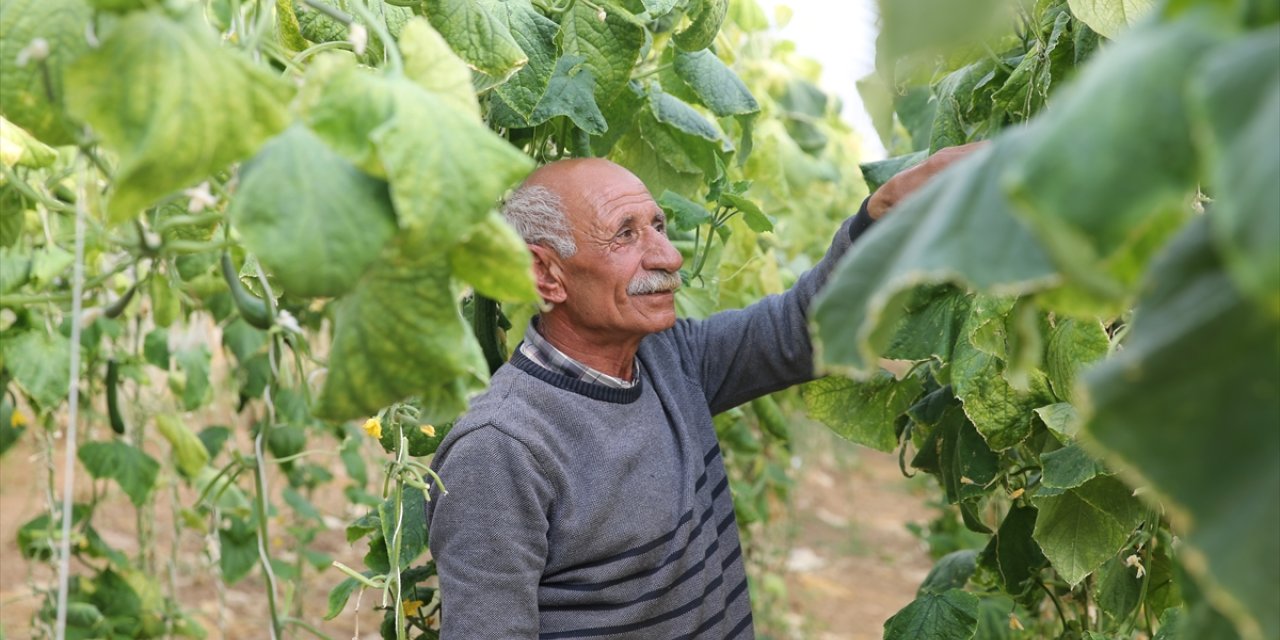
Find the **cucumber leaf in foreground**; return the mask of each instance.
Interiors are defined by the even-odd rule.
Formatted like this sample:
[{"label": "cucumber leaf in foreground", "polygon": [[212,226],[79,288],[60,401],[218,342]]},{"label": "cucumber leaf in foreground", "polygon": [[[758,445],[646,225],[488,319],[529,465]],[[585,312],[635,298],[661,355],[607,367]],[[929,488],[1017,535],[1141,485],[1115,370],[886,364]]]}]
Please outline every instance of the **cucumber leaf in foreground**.
[{"label": "cucumber leaf in foreground", "polygon": [[917,598],[885,622],[884,640],[914,640],[924,638],[932,640],[969,640],[977,631],[979,598],[958,588],[942,592],[929,592]]},{"label": "cucumber leaf in foreground", "polygon": [[304,126],[297,124],[267,144],[259,154],[241,167],[241,183],[229,212],[248,247],[290,293],[305,296],[339,296],[350,291],[396,229],[395,215],[386,183],[363,172],[336,153]]},{"label": "cucumber leaf in foreground", "polygon": [[826,425],[843,438],[884,452],[893,451],[898,441],[895,431],[895,422],[912,404],[920,394],[922,387],[917,377],[909,377],[899,381],[889,374],[882,372],[868,381],[858,382],[836,376],[827,377],[805,385],[802,390],[808,414]]},{"label": "cucumber leaf in foreground", "polygon": [[528,57],[528,63],[517,71],[508,81],[497,87],[496,92],[505,104],[525,118],[531,117],[535,108],[547,92],[549,81],[557,66],[557,49],[555,39],[559,26],[556,22],[542,15],[526,0],[501,2],[504,14],[500,14],[520,47]]},{"label": "cucumber leaf in foreground", "polygon": [[597,83],[595,92],[597,105],[607,106],[623,89],[629,81],[646,38],[644,26],[636,22],[635,18],[624,10],[612,5],[605,12],[605,20],[601,20],[596,8],[585,2],[574,2],[562,18],[559,36],[563,54],[577,55],[585,59],[587,68],[591,70]]},{"label": "cucumber leaf in foreground", "polygon": [[[56,145],[74,143],[73,127],[69,126],[64,108],[64,74],[69,63],[90,49],[83,29],[92,17],[92,8],[83,0],[5,0],[0,16],[0,86],[0,111],[6,119],[25,129],[44,143]],[[37,37],[48,44],[48,57],[37,63],[23,53]]]},{"label": "cucumber leaf in foreground", "polygon": [[[1056,272],[1045,253],[1022,222],[1015,218],[1009,201],[1000,190],[1000,179],[1015,162],[1030,141],[1025,130],[1016,130],[943,172],[896,208],[893,214],[870,229],[859,241],[858,250],[847,253],[816,300],[812,317],[820,363],[842,373],[863,374],[869,372],[892,339],[904,304],[917,286],[949,283],[1008,293],[1030,292],[1056,281]],[[991,252],[992,246],[1002,247],[1002,251]]]},{"label": "cucumber leaf in foreground", "polygon": [[[1026,220],[1062,272],[1090,292],[1110,301],[1124,299],[1139,279],[1144,261],[1126,262],[1120,258],[1147,233],[1165,233],[1170,226],[1159,223],[1161,217],[1181,218],[1186,207],[1181,205],[1195,186],[1196,157],[1191,145],[1184,94],[1190,70],[1219,37],[1200,17],[1189,17],[1177,23],[1136,31],[1106,51],[1063,91],[1054,108],[1031,125],[1036,143],[1006,177],[1011,198],[1019,205],[1014,211]],[[1117,145],[1116,140],[1132,136],[1139,131],[1144,143]],[[1129,72],[1138,67],[1144,70],[1139,77]]]},{"label": "cucumber leaf in foreground", "polygon": [[194,184],[231,163],[248,157],[289,123],[285,105],[292,94],[287,82],[228,48],[220,46],[213,31],[196,15],[179,22],[157,12],[133,12],[121,18],[98,48],[80,57],[66,72],[67,107],[73,115],[88,122],[107,145],[121,156],[115,179],[115,191],[107,206],[112,222],[124,221],[168,194]]},{"label": "cucumber leaf in foreground", "polygon": [[437,424],[446,422],[465,410],[468,395],[484,388],[489,369],[457,306],[458,293],[442,254],[421,252],[401,235],[389,246],[362,279],[353,294],[339,303],[329,369],[315,412],[317,416],[332,420],[352,419],[375,414],[380,408],[413,395],[430,395],[433,401],[423,405],[422,421]]},{"label": "cucumber leaf in foreground", "polygon": [[1144,509],[1130,489],[1118,480],[1108,476],[1099,476],[1076,488],[1062,491],[1043,489],[1033,501],[1039,511],[1035,524],[1034,538],[1059,575],[1073,587],[1121,550],[1143,517]]},{"label": "cucumber leaf in foreground", "polygon": [[1274,26],[1212,54],[1193,85],[1193,100],[1198,102],[1199,134],[1209,160],[1206,165],[1217,170],[1209,175],[1215,199],[1211,224],[1217,246],[1237,286],[1275,316],[1280,317],[1280,214],[1280,143],[1280,45],[1280,26]]},{"label": "cucumber leaf in foreground", "polygon": [[1275,585],[1280,583],[1280,538],[1275,537],[1275,524],[1280,518],[1280,441],[1280,366],[1280,322],[1251,303],[1233,284],[1212,244],[1208,219],[1195,220],[1152,268],[1147,291],[1141,298],[1124,350],[1085,374],[1087,431],[1117,461],[1157,489],[1182,532],[1191,569],[1216,607],[1231,618],[1246,639],[1280,636],[1280,610],[1274,606]]}]

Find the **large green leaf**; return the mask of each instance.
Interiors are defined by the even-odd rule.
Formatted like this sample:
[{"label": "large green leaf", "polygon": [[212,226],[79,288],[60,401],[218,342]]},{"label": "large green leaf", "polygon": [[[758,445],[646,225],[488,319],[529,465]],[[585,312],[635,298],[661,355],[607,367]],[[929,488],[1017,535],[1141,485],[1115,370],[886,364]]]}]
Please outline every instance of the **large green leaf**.
[{"label": "large green leaf", "polygon": [[1095,320],[1080,320],[1064,318],[1058,320],[1049,334],[1045,357],[1046,370],[1051,388],[1058,398],[1065,401],[1072,400],[1077,376],[1084,367],[1103,358],[1110,348],[1110,339],[1101,324]]},{"label": "large green leaf", "polygon": [[371,415],[386,405],[413,395],[434,394],[435,403],[424,402],[421,420],[435,424],[446,422],[465,409],[468,395],[482,388],[487,378],[488,367],[457,306],[457,291],[450,280],[448,267],[441,253],[420,253],[401,236],[397,238],[365,275],[354,292],[339,303],[328,374],[315,410],[316,415],[335,421]]},{"label": "large green leaf", "polygon": [[931,592],[921,595],[885,622],[884,640],[915,640],[927,638],[931,640],[967,640],[976,634],[979,601],[977,596],[958,589],[952,589],[941,593]]},{"label": "large green leaf", "polygon": [[1065,490],[1042,489],[1034,500],[1039,512],[1035,525],[1034,538],[1061,577],[1074,587],[1122,548],[1132,532],[1142,520],[1145,510],[1129,488],[1113,477],[1099,476],[1076,488]]},{"label": "large green leaf", "polygon": [[[1184,202],[1195,186],[1196,159],[1193,152],[1183,94],[1191,68],[1219,38],[1200,18],[1190,17],[1180,22],[1136,31],[1098,56],[1060,96],[1054,108],[1032,126],[1035,143],[1005,177],[1019,214],[1033,227],[1037,236],[1063,273],[1091,292],[1110,299],[1122,299],[1139,278],[1142,262],[1123,264],[1124,251],[1150,233],[1163,234],[1168,228],[1162,218],[1183,219]],[[1116,145],[1141,130],[1143,144]]]},{"label": "large green leaf", "polygon": [[1037,575],[1047,560],[1033,539],[1033,533],[1039,512],[1033,507],[1020,504],[1014,504],[982,552],[981,563],[995,570],[1006,592],[1017,595],[1027,588],[1026,582]]},{"label": "large green leaf", "polygon": [[1211,222],[1216,243],[1237,286],[1258,301],[1269,313],[1280,316],[1280,228],[1280,157],[1280,95],[1280,26],[1273,26],[1213,53],[1196,77],[1193,86],[1197,132],[1205,154],[1214,200]]},{"label": "large green leaf", "polygon": [[[859,250],[847,253],[815,302],[813,317],[820,361],[833,370],[857,374],[868,372],[891,340],[903,307],[917,285],[952,283],[1008,293],[1032,291],[1055,282],[1055,270],[1026,227],[1014,217],[1010,205],[999,188],[1000,178],[1027,144],[1026,130],[1019,130],[972,154],[934,179],[866,233],[859,241]],[[1003,248],[998,253],[990,250],[994,245]]]},{"label": "large green leaf", "polygon": [[994,76],[995,62],[988,57],[949,73],[933,89],[937,107],[930,133],[929,151],[936,151],[944,147],[960,145],[970,141],[970,131],[975,126],[974,115],[983,116],[982,109],[975,115],[971,110],[977,99],[975,94],[978,86],[988,81]]},{"label": "large green leaf", "polygon": [[623,9],[610,5],[604,10],[605,20],[601,20],[594,5],[584,2],[575,2],[562,18],[559,39],[562,52],[583,57],[596,80],[596,102],[601,105],[608,105],[626,85],[637,62],[640,51],[645,41],[645,30],[643,25]]},{"label": "large green leaf", "polygon": [[[90,48],[84,32],[93,14],[89,5],[82,0],[5,0],[0,7],[0,80],[0,115],[29,131],[45,143],[57,145],[74,142],[74,127],[68,126],[63,108],[64,98],[64,72],[68,64]],[[19,64],[20,56],[38,37],[47,43],[48,57],[41,61],[31,59],[29,50],[24,64]]]},{"label": "large green leaf", "polygon": [[81,57],[66,71],[67,105],[71,113],[91,124],[102,141],[121,156],[107,213],[114,222],[125,220],[164,196],[195,183],[235,161],[251,156],[261,145],[289,123],[285,105],[290,95],[290,86],[274,74],[219,44],[215,34],[198,14],[179,21],[148,11],[127,14],[111,29],[100,47]]},{"label": "large green leaf", "polygon": [[657,121],[675,128],[684,133],[715,142],[721,140],[722,136],[719,130],[710,121],[691,106],[678,98],[663,91],[655,85],[649,88],[650,107]]},{"label": "large green leaf", "polygon": [[60,333],[47,334],[43,331],[27,331],[16,336],[8,335],[1,341],[0,351],[3,355],[3,366],[43,410],[52,409],[67,398],[70,381],[70,341]]},{"label": "large green leaf", "polygon": [[955,287],[943,285],[917,288],[905,306],[902,317],[883,356],[888,358],[918,361],[935,358],[948,363],[951,359],[953,349],[970,314],[971,297]]},{"label": "large green leaf", "polygon": [[1108,38],[1114,39],[1124,30],[1146,15],[1157,4],[1152,0],[1067,0],[1072,13],[1095,31]]},{"label": "large green leaf", "polygon": [[505,16],[506,11],[498,0],[426,0],[423,4],[423,9],[430,22],[459,56],[475,69],[498,80],[504,80],[530,60],[514,38]]},{"label": "large green leaf", "polygon": [[306,122],[312,130],[336,151],[360,168],[374,176],[386,178],[386,171],[371,141],[371,134],[394,116],[396,109],[395,95],[387,80],[368,70],[359,68],[350,56],[337,53],[317,55],[308,67],[303,88],[298,101]]},{"label": "large green leaf", "polygon": [[937,474],[948,501],[954,504],[983,497],[997,477],[999,469],[999,459],[962,412],[952,410],[945,413],[920,450],[931,449],[936,454]]},{"label": "large green leaf", "polygon": [[159,469],[159,463],[150,456],[139,449],[118,440],[89,442],[81,445],[77,452],[77,456],[91,476],[97,479],[110,478],[116,480],[134,505],[140,508],[146,503],[155,484]]},{"label": "large green leaf", "polygon": [[686,196],[692,196],[705,190],[704,175],[714,175],[716,144],[705,139],[689,135],[659,122],[654,117],[650,109],[644,108],[635,117],[635,125],[616,142],[609,158],[626,167],[644,182],[651,193],[662,193],[668,190]]},{"label": "large green leaf", "polygon": [[754,113],[760,110],[759,104],[743,82],[721,59],[708,49],[692,52],[675,51],[673,64],[675,73],[714,114],[721,117]]},{"label": "large green leaf", "polygon": [[[480,116],[480,110],[472,83],[471,74],[464,62],[451,50],[443,38],[427,21],[420,18],[412,18],[402,29],[399,38],[399,47],[404,60],[406,76],[434,94],[466,112]],[[512,2],[503,5],[516,5],[520,3]]]},{"label": "large green leaf", "polygon": [[590,68],[580,56],[568,54],[557,60],[554,73],[548,81],[545,92],[528,117],[518,114],[506,101],[495,101],[489,115],[495,124],[508,127],[526,128],[542,124],[557,116],[568,116],[576,126],[590,134],[599,135],[606,132],[608,125],[595,100],[596,81]]},{"label": "large green leaf", "polygon": [[963,589],[976,569],[978,551],[973,549],[966,549],[952,552],[941,558],[931,569],[917,591],[917,596],[929,593],[942,593],[952,589]]},{"label": "large green leaf", "polygon": [[893,451],[898,444],[894,425],[918,397],[922,389],[919,380],[913,376],[898,381],[890,374],[883,372],[863,383],[835,376],[820,379],[803,386],[803,394],[807,410],[811,417],[822,422],[843,438],[885,452]]},{"label": "large green leaf", "polygon": [[1086,374],[1088,433],[1122,465],[1152,484],[1165,501],[1186,545],[1184,557],[1215,606],[1231,617],[1246,638],[1276,637],[1280,632],[1280,610],[1274,606],[1275,585],[1280,583],[1280,539],[1273,534],[1280,515],[1280,444],[1280,366],[1280,324],[1238,291],[1213,246],[1209,220],[1200,218],[1177,240],[1163,259],[1152,266],[1146,293],[1142,296],[1124,349]]},{"label": "large green leaf", "polygon": [[503,217],[496,213],[490,213],[483,221],[475,226],[469,236],[449,251],[449,264],[455,276],[473,286],[476,291],[492,299],[510,302],[537,302],[539,298],[533,276],[531,256],[524,241]]},{"label": "large green leaf", "polygon": [[229,212],[246,245],[289,293],[304,296],[340,296],[351,289],[396,229],[396,221],[387,184],[357,169],[303,125],[295,125],[266,145],[259,154],[241,167],[241,181]]},{"label": "large green leaf", "polygon": [[1109,474],[1108,469],[1076,442],[1064,447],[1041,455],[1041,461],[1043,468],[1042,482],[1045,487],[1060,489],[1068,489],[1078,487],[1097,476]]},{"label": "large green leaf", "polygon": [[1004,450],[1024,440],[1033,430],[1034,410],[1052,400],[1045,377],[1038,371],[1033,371],[1026,390],[1015,388],[1006,377],[1004,328],[1006,307],[979,295],[953,349],[951,379],[955,394],[961,400],[965,413],[993,449]]},{"label": "large green leaf", "polygon": [[538,104],[548,92],[548,84],[557,66],[557,49],[555,39],[560,25],[536,11],[528,0],[509,0],[500,4],[504,11],[501,15],[513,36],[528,58],[528,63],[514,74],[507,82],[497,87],[496,92],[508,106],[525,118],[530,118]]},{"label": "large green leaf", "polygon": [[505,190],[523,178],[532,167],[532,160],[485,127],[481,121],[415,85],[399,79],[388,79],[387,83],[394,97],[395,113],[393,118],[371,133],[371,137],[391,184],[391,194],[401,228],[411,232],[419,243],[423,237],[431,244],[419,244],[414,250],[446,250],[467,236],[473,225],[483,221]]}]

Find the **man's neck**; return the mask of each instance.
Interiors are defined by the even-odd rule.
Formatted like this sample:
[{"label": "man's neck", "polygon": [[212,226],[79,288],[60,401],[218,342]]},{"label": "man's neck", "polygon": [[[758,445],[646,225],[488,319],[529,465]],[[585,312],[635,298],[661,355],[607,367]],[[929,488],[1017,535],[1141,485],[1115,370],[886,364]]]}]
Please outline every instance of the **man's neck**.
[{"label": "man's neck", "polygon": [[607,340],[583,331],[573,326],[555,313],[547,313],[540,316],[537,330],[544,339],[567,356],[595,370],[629,382],[633,376],[635,355],[642,337],[620,341],[616,339]]}]

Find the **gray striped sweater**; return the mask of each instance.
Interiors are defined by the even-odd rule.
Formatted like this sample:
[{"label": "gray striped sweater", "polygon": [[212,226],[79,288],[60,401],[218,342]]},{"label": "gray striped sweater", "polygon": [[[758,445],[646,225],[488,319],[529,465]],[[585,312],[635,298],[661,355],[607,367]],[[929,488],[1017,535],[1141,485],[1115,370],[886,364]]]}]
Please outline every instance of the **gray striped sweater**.
[{"label": "gray striped sweater", "polygon": [[701,321],[682,319],[672,329],[647,337],[640,345],[641,374],[637,385],[621,390],[584,382],[542,368],[519,352],[494,374],[490,389],[476,399],[443,442],[432,462],[450,493],[433,495],[427,507],[430,547],[437,564],[444,602],[442,618],[444,640],[501,640],[530,638],[729,639],[754,637],[749,596],[728,482],[711,415],[769,393],[813,378],[813,357],[807,329],[808,304],[850,242],[868,223],[864,212],[844,224],[824,259],[788,292]]}]

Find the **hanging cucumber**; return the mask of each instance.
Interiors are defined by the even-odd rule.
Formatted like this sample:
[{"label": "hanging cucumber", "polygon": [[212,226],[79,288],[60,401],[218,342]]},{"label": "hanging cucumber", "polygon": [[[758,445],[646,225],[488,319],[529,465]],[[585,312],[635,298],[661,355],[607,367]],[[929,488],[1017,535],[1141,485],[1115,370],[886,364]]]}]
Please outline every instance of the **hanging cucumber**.
[{"label": "hanging cucumber", "polygon": [[242,318],[250,325],[256,328],[265,330],[270,328],[273,323],[273,318],[265,302],[248,291],[240,281],[229,254],[224,252],[221,257],[220,264],[222,275],[228,286],[233,301]]},{"label": "hanging cucumber", "polygon": [[135,294],[137,287],[136,283],[129,287],[127,291],[119,298],[104,309],[103,316],[109,319],[117,318],[129,304]]},{"label": "hanging cucumber", "polygon": [[119,377],[119,362],[113,358],[108,360],[105,382],[106,388],[108,417],[111,429],[118,435],[123,435],[126,430],[126,424],[120,411],[118,395]]}]

